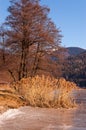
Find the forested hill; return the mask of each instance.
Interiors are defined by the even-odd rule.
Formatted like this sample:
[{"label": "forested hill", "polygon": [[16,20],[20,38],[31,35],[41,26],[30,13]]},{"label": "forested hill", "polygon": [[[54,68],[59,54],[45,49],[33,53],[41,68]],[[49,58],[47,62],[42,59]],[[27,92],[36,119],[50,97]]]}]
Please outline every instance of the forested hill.
[{"label": "forested hill", "polygon": [[64,70],[63,74],[65,78],[71,81],[73,81],[77,83],[80,87],[86,87],[86,51],[85,51],[81,53],[76,56],[74,56],[70,57],[72,56],[68,57],[68,58],[64,66]]}]

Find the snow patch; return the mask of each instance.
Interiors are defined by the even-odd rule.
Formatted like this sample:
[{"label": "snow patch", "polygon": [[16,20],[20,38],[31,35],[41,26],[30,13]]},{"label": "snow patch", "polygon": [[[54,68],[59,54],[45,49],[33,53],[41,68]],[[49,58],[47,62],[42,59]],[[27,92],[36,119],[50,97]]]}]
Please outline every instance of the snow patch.
[{"label": "snow patch", "polygon": [[20,115],[21,114],[25,113],[23,112],[22,112],[18,109],[9,109],[9,110],[0,115],[0,125],[4,123],[4,121],[11,119],[13,119]]}]

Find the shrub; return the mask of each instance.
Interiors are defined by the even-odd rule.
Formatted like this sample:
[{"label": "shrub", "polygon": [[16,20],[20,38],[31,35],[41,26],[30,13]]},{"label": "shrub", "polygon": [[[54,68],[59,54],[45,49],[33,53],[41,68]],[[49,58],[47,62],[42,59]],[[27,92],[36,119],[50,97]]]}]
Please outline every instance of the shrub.
[{"label": "shrub", "polygon": [[16,90],[19,93],[28,101],[29,105],[33,106],[42,107],[46,107],[50,108],[48,107],[57,108],[62,107],[66,108],[73,107],[74,105],[74,103],[72,97],[70,95],[72,94],[70,94],[73,89],[78,88],[75,86],[77,85],[72,82],[66,81],[66,80],[62,78],[60,79],[56,79],[52,77],[47,76],[47,77],[43,75],[44,76],[39,76],[24,78],[18,82],[12,85]]}]

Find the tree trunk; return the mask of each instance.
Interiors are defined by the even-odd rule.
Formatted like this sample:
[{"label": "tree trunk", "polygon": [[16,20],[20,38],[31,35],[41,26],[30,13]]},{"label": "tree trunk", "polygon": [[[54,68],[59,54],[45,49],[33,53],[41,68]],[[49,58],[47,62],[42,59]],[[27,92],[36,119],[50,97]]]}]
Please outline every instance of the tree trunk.
[{"label": "tree trunk", "polygon": [[31,76],[34,76],[36,74],[39,62],[39,55],[38,54],[40,45],[39,47],[39,42],[37,46],[37,51],[36,52],[34,61],[32,71]]},{"label": "tree trunk", "polygon": [[26,78],[27,76],[27,60],[28,50],[27,52],[28,48],[26,49],[24,45],[24,43],[22,43],[22,49],[20,63],[19,72],[18,76],[19,74],[18,79],[21,80],[22,78]]}]

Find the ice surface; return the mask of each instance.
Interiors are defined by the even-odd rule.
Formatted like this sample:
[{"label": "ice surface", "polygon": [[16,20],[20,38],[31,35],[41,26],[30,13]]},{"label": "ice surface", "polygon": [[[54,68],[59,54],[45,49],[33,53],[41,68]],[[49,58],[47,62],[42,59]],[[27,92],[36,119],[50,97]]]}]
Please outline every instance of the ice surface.
[{"label": "ice surface", "polygon": [[4,120],[13,119],[18,116],[24,113],[22,112],[18,109],[9,109],[9,110],[5,112],[1,115],[0,116],[0,120]]}]

